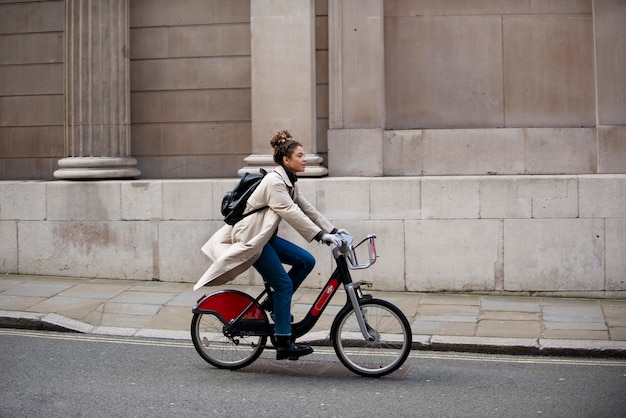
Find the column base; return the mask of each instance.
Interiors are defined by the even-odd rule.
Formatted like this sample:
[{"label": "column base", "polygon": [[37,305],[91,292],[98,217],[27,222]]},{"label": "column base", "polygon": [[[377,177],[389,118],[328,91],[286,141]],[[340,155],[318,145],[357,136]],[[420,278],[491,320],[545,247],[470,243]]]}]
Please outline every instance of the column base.
[{"label": "column base", "polygon": [[[238,175],[242,175],[247,172],[252,173],[258,173],[261,167],[269,172],[275,169],[276,165],[273,159],[272,155],[264,155],[254,154],[245,158],[244,162],[248,164],[247,166],[242,168],[238,171]],[[304,172],[298,173],[298,177],[322,177],[328,175],[328,169],[321,165],[323,161],[323,158],[315,154],[307,155],[306,157],[307,161],[307,165]]]},{"label": "column base", "polygon": [[135,167],[137,163],[136,159],[129,157],[70,157],[61,159],[58,163],[59,169],[54,172],[54,177],[58,179],[76,180],[103,179],[130,179],[139,177],[141,174],[140,170]]}]

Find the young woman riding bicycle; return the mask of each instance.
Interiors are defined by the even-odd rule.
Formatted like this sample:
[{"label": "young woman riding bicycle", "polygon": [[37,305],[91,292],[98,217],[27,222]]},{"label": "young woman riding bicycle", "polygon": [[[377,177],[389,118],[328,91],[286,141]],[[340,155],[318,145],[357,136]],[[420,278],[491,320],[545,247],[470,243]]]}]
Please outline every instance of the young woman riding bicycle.
[{"label": "young woman riding bicycle", "polygon": [[[270,141],[273,151],[273,157],[278,166],[273,172],[268,173],[248,200],[245,213],[267,206],[268,208],[246,217],[233,226],[226,225],[216,232],[204,246],[203,250],[214,262],[194,287],[194,291],[206,284],[219,285],[231,280],[253,265],[273,290],[273,308],[275,326],[274,333],[277,345],[276,359],[292,359],[312,353],[312,347],[297,345],[292,337],[291,322],[291,300],[294,292],[312,270],[316,261],[309,252],[277,235],[279,223],[284,219],[307,241],[315,240],[340,246],[341,240],[334,233],[349,233],[336,227],[310,204],[299,191],[297,173],[305,171],[306,156],[302,145],[292,137],[288,131],[280,131]],[[283,264],[292,266],[287,273]]]}]

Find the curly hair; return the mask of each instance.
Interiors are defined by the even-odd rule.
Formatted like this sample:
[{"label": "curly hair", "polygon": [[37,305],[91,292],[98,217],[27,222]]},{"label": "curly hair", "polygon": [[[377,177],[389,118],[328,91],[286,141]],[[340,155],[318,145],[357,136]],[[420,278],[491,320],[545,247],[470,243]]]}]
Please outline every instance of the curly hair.
[{"label": "curly hair", "polygon": [[283,157],[290,157],[296,148],[301,145],[298,141],[294,140],[291,134],[287,130],[283,130],[278,132],[274,135],[270,141],[270,143],[274,151],[273,154],[273,159],[277,164],[282,165],[283,163]]}]

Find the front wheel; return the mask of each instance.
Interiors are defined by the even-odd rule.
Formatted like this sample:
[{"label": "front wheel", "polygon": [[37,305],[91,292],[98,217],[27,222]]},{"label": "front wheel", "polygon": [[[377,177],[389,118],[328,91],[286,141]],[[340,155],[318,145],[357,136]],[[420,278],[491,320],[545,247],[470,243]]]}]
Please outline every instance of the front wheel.
[{"label": "front wheel", "polygon": [[362,302],[360,306],[369,333],[374,337],[374,341],[367,341],[364,337],[359,326],[356,314],[352,306],[347,306],[342,309],[334,320],[331,330],[331,337],[335,351],[339,359],[348,369],[357,374],[368,377],[379,377],[389,374],[401,367],[410,353],[412,341],[412,334],[410,326],[404,314],[394,305],[386,301],[377,299]]}]

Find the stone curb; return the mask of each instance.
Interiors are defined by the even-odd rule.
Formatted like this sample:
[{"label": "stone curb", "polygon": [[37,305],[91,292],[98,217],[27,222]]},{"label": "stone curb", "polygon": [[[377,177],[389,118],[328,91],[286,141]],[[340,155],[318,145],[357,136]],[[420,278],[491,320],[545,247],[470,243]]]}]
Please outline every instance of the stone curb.
[{"label": "stone curb", "polygon": [[[413,350],[436,351],[450,351],[493,354],[588,357],[626,358],[626,341],[577,340],[524,338],[480,337],[465,336],[413,335]],[[0,311],[0,328],[10,328],[81,333],[115,336],[153,338],[191,341],[189,331],[140,328],[142,329],[105,326],[95,326],[54,313],[42,314],[26,312]],[[298,340],[312,345],[325,346],[330,345],[328,331],[319,331],[304,335]]]}]

